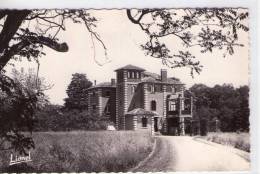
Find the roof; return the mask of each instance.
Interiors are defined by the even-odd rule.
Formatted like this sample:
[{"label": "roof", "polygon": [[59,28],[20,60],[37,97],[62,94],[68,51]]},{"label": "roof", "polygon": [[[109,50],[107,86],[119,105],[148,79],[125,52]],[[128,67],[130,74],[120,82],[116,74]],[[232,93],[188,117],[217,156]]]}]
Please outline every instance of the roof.
[{"label": "roof", "polygon": [[126,113],[126,115],[133,115],[148,116],[155,116],[160,115],[158,113],[151,111],[146,110],[142,108],[138,108],[134,109]]},{"label": "roof", "polygon": [[161,78],[162,77],[158,74],[146,71],[144,73],[144,77],[152,77],[154,79],[160,80]]},{"label": "roof", "polygon": [[111,87],[109,88],[113,87],[116,87],[116,84],[112,85],[111,86],[111,82],[103,82],[101,83],[100,83],[96,85],[89,88],[88,89],[98,88],[105,87]]},{"label": "roof", "polygon": [[130,64],[128,65],[127,65],[123,67],[117,69],[114,71],[125,70],[132,70],[145,71],[145,69],[138,67]]},{"label": "roof", "polygon": [[173,77],[167,78],[167,82],[162,82],[161,80],[161,76],[158,74],[145,71],[144,74],[144,79],[143,77],[142,82],[155,83],[162,83],[177,84],[184,84],[177,78]]}]

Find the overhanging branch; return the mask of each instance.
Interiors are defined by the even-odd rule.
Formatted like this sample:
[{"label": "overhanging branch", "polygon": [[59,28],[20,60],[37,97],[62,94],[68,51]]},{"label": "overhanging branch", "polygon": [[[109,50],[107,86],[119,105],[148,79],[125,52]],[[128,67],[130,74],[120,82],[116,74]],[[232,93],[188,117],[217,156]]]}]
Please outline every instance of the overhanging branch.
[{"label": "overhanging branch", "polygon": [[0,57],[0,72],[3,68],[14,55],[18,53],[24,48],[30,45],[31,44],[41,44],[46,46],[56,51],[61,52],[67,52],[68,50],[68,45],[65,43],[59,43],[52,39],[47,37],[41,36],[35,37],[37,36],[28,36],[20,42],[16,44],[15,44],[9,49],[4,52],[3,56]]}]

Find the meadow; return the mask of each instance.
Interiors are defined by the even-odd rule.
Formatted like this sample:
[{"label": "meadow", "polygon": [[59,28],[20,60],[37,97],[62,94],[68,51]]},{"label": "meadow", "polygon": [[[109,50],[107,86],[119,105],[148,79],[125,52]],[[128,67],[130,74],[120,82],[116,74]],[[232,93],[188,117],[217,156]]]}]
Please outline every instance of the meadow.
[{"label": "meadow", "polygon": [[222,132],[216,133],[210,132],[212,133],[208,133],[208,135],[204,137],[200,137],[209,141],[211,141],[217,143],[234,147],[245,151],[250,152],[250,134],[248,133],[224,133]]},{"label": "meadow", "polygon": [[24,163],[15,167],[7,167],[10,160],[10,152],[0,152],[0,172],[14,172],[20,170],[19,172],[120,172],[118,171],[125,172],[131,168],[134,167],[141,161],[147,157],[152,150],[154,140],[149,133],[142,132],[122,131],[74,131],[70,132],[41,132],[33,133],[34,141],[35,139],[36,148],[30,152],[31,154],[32,162]]}]

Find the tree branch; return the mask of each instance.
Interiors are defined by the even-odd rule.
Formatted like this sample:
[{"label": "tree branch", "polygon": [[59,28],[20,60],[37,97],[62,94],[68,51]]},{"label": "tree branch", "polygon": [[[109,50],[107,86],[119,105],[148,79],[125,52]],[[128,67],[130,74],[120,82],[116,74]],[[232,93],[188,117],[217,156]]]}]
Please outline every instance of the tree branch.
[{"label": "tree branch", "polygon": [[8,14],[8,10],[0,10],[0,20]]},{"label": "tree branch", "polygon": [[135,24],[139,24],[144,15],[145,15],[152,12],[156,11],[156,9],[150,10],[152,9],[145,9],[141,10],[141,15],[137,18],[139,19],[136,19],[132,16],[131,11],[131,9],[127,9],[127,16],[130,21]]},{"label": "tree branch", "polygon": [[16,33],[22,22],[25,18],[31,11],[29,10],[17,10],[10,13],[9,13],[6,20],[5,20],[3,28],[0,34],[0,53],[1,53],[7,48],[10,41],[13,37],[15,33]]},{"label": "tree branch", "polygon": [[41,44],[46,46],[56,51],[61,52],[67,52],[68,50],[68,45],[65,43],[59,43],[50,38],[42,36],[37,36],[39,37],[33,36],[28,36],[20,42],[12,46],[10,49],[5,51],[4,55],[0,57],[0,72],[3,68],[12,57],[13,56],[18,53],[24,48],[32,44]]}]

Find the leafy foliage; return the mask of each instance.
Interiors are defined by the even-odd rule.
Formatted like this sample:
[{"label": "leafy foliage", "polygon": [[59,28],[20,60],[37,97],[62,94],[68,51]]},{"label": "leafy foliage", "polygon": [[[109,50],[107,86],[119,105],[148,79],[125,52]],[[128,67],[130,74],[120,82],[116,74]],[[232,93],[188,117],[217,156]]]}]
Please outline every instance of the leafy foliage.
[{"label": "leafy foliage", "polygon": [[27,73],[22,70],[20,72],[14,69],[13,68],[12,74],[12,78],[8,77],[3,74],[0,74],[0,134],[0,150],[12,149],[21,153],[26,153],[27,149],[34,148],[34,143],[31,137],[27,132],[31,133],[33,131],[36,119],[35,118],[35,112],[42,107],[48,103],[47,97],[43,94],[43,91],[49,89],[51,86],[46,83],[43,78],[37,78],[36,75],[32,69]]},{"label": "leafy foliage", "polygon": [[36,109],[37,97],[43,95],[42,93],[37,93],[26,89],[19,85],[15,84],[13,80],[2,74],[0,76],[0,106],[1,104],[0,111],[0,141],[1,139],[0,146],[0,150],[4,150],[13,149],[21,153],[25,154],[27,149],[34,148],[34,143],[29,135],[28,137],[20,131],[27,131],[32,132],[33,128],[34,121],[34,113]]},{"label": "leafy foliage", "polygon": [[[148,41],[140,46],[146,53],[146,54],[156,58],[162,59],[162,63],[172,68],[183,67],[190,67],[192,76],[194,71],[198,74],[202,68],[199,61],[192,54],[189,49],[196,46],[202,53],[212,52],[215,50],[223,50],[223,56],[234,54],[234,47],[244,46],[238,41],[238,35],[239,31],[247,32],[249,29],[245,20],[248,18],[248,13],[246,9],[218,8],[197,8],[191,9],[185,8],[183,9],[155,9],[127,10],[127,15],[130,21],[140,26],[140,28],[148,35]],[[179,40],[182,45],[182,49],[179,45],[172,49],[173,42],[167,42],[165,38],[172,38],[176,44]]]},{"label": "leafy foliage", "polygon": [[37,120],[36,127],[35,131],[62,131],[83,130],[106,130],[107,126],[112,124],[112,122],[107,119],[99,117],[100,116],[95,115],[91,115],[86,111],[80,111],[76,109],[72,110],[68,110],[61,107],[63,106],[53,105],[46,105],[45,108],[37,112],[36,115]]},{"label": "leafy foliage", "polygon": [[[236,89],[232,85],[226,84],[221,86],[217,85],[211,88],[205,85],[201,84],[195,84],[189,89],[195,97],[195,117],[199,119],[206,119],[209,123],[216,120],[216,119],[220,120],[220,129],[223,131],[249,131],[249,107],[248,102],[249,94],[249,90],[248,86],[242,86]],[[213,126],[215,125],[210,125]]]},{"label": "leafy foliage", "polygon": [[92,86],[92,82],[87,79],[85,74],[75,73],[76,74],[72,74],[72,78],[71,82],[68,87],[66,91],[68,96],[69,97],[65,99],[65,107],[68,109],[76,109],[83,110],[87,108],[87,98],[88,98],[86,90],[90,87]]},{"label": "leafy foliage", "polygon": [[[19,71],[15,69],[12,69],[12,73],[11,74],[12,78],[17,85],[19,85],[29,91],[33,92],[40,92],[42,93],[46,91],[51,89],[53,86],[53,85],[47,82],[45,78],[41,77],[38,77],[37,73],[31,67],[26,73],[22,67],[20,71]],[[39,95],[37,99],[37,105],[38,109],[49,103],[48,98],[46,95]]]}]

